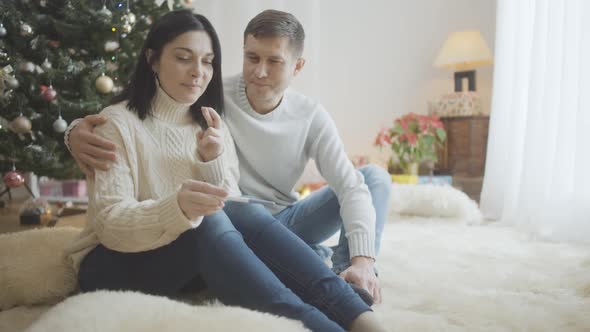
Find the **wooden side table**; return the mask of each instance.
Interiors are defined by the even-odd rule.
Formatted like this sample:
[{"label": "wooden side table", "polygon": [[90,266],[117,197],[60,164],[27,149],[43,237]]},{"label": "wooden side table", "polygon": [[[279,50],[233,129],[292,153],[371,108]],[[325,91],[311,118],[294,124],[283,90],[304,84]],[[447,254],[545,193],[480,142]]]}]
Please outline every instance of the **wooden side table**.
[{"label": "wooden side table", "polygon": [[438,149],[438,162],[435,169],[436,174],[448,174],[453,176],[453,184],[462,189],[468,196],[477,201],[479,201],[483,180],[487,147],[489,120],[489,116],[454,116],[441,118],[447,133],[447,138],[442,149]]}]

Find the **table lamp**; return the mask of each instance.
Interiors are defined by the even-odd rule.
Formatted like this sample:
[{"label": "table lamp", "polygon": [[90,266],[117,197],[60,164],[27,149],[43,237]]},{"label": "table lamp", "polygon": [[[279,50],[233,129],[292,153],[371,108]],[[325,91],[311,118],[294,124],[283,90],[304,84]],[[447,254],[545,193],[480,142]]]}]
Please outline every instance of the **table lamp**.
[{"label": "table lamp", "polygon": [[475,76],[475,68],[493,63],[492,54],[481,34],[478,30],[469,30],[467,31],[453,32],[448,37],[440,51],[434,63],[434,67],[455,69],[454,77],[455,83],[455,92],[464,91],[463,79],[467,79],[468,83],[468,91],[476,91]]}]

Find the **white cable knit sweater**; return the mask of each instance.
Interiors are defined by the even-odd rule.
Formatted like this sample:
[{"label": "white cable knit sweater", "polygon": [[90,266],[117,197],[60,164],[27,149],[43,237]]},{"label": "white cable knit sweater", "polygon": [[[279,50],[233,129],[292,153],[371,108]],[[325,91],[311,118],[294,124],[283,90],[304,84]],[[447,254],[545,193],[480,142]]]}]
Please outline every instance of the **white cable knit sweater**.
[{"label": "white cable knit sweater", "polygon": [[239,176],[238,162],[233,141],[227,127],[223,125],[225,141],[224,152],[217,159],[207,162],[200,161],[197,149],[197,134],[201,129],[191,118],[187,105],[177,103],[159,87],[152,105],[153,115],[142,121],[122,103],[107,107],[100,113],[108,118],[108,123],[94,129],[95,133],[112,141],[116,146],[116,160],[107,171],[95,170],[95,180],[89,180],[89,203],[87,225],[77,240],[66,248],[66,255],[72,259],[76,270],[85,255],[100,243],[113,250],[124,252],[137,252],[151,250],[170,243],[186,230],[199,226],[202,219],[188,220],[178,205],[177,194],[182,183],[189,178],[222,186],[233,194],[240,194],[237,184]]}]

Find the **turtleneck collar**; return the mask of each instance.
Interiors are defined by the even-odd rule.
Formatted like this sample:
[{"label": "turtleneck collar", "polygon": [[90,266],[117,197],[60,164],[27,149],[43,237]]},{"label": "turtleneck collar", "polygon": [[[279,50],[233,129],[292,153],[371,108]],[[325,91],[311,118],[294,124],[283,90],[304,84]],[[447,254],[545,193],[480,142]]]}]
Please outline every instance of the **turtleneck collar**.
[{"label": "turtleneck collar", "polygon": [[152,114],[157,118],[165,122],[178,123],[190,123],[192,119],[189,109],[191,104],[180,103],[175,100],[166,93],[157,82],[157,90],[152,102]]},{"label": "turtleneck collar", "polygon": [[260,114],[255,111],[252,107],[248,99],[246,92],[246,86],[245,81],[242,74],[238,80],[237,97],[237,103],[240,108],[245,111],[252,116],[257,119],[264,120],[271,120],[277,118],[283,110],[284,106],[284,100],[285,96],[283,94],[283,98],[279,104],[275,109],[268,113],[264,114]]}]

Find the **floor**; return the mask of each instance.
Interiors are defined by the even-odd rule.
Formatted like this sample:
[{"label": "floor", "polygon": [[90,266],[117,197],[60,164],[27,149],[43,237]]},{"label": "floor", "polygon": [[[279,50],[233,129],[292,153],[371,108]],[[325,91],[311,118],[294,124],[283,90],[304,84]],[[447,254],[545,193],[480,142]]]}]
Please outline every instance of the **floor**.
[{"label": "floor", "polygon": [[[402,217],[392,215],[384,231],[378,264],[384,302],[373,307],[390,331],[590,331],[590,247],[544,242],[510,228],[495,224],[467,225],[456,220]],[[18,231],[26,228],[19,226],[14,211],[18,211],[18,205],[0,211],[2,231]],[[83,225],[84,215],[62,218],[56,225]]]},{"label": "floor", "polygon": [[[21,225],[18,212],[25,200],[14,200],[9,202],[4,208],[0,208],[0,233],[6,233],[26,230],[41,227],[45,227],[47,226]],[[83,227],[85,223],[85,214],[81,214],[71,215],[57,218],[51,223],[58,227],[65,226]],[[55,206],[51,206],[55,209]]]}]

